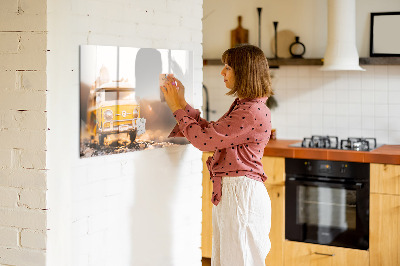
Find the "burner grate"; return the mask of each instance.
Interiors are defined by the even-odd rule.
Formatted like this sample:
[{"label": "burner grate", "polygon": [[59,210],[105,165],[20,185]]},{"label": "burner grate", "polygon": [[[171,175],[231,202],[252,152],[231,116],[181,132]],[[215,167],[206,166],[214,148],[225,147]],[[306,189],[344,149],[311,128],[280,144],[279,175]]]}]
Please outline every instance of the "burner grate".
[{"label": "burner grate", "polygon": [[349,139],[345,139],[341,140],[341,149],[348,150],[364,151],[368,151],[372,149],[375,149],[377,146],[376,138],[347,138]]}]

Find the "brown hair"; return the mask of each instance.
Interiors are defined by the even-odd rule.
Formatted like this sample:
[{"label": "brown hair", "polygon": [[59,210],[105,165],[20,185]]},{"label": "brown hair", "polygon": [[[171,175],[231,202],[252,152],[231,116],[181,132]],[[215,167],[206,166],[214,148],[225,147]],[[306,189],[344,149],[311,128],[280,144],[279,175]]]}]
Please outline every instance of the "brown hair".
[{"label": "brown hair", "polygon": [[274,94],[271,87],[271,80],[269,70],[268,62],[262,50],[255,46],[246,44],[247,45],[242,45],[226,50],[223,54],[221,59],[223,63],[228,65],[234,70],[235,80],[234,88],[229,91],[226,95],[233,95],[240,98],[250,98],[252,99],[262,97],[268,97]]}]

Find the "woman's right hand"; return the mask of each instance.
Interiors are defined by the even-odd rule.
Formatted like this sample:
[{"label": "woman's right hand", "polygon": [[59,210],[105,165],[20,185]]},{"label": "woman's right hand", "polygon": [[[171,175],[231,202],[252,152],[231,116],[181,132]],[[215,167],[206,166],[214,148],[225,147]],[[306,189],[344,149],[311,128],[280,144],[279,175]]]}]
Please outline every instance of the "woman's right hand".
[{"label": "woman's right hand", "polygon": [[178,89],[179,87],[178,93],[179,101],[182,108],[185,108],[187,104],[186,100],[185,99],[185,88],[181,82],[181,81],[174,77],[168,77],[168,80],[169,78],[171,82],[176,82]]}]

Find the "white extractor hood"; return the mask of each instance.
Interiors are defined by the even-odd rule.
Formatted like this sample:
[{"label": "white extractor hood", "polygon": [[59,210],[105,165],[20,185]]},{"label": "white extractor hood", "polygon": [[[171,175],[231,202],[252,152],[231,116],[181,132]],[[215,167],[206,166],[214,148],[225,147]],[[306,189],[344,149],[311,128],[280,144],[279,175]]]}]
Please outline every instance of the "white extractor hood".
[{"label": "white extractor hood", "polygon": [[320,70],[327,71],[354,70],[361,71],[366,71],[359,66],[359,58],[356,46],[356,24],[355,17],[356,13],[355,6],[356,8],[355,0],[328,0],[328,41],[323,64]]}]

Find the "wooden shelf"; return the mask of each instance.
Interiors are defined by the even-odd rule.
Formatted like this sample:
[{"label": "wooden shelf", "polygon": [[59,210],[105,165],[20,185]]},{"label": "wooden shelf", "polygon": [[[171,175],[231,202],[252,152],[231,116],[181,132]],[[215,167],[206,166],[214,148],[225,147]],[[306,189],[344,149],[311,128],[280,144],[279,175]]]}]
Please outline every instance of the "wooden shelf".
[{"label": "wooden shelf", "polygon": [[[323,58],[277,58],[279,59],[272,58],[268,58],[269,66],[272,68],[276,68],[280,66],[307,65],[323,65]],[[400,65],[400,57],[368,57],[359,59],[360,65]],[[221,59],[203,59],[203,66],[209,65],[207,66],[218,65],[222,65]]]},{"label": "wooden shelf", "polygon": [[[320,58],[277,58],[279,59],[272,58],[268,58],[268,62],[270,67],[278,67],[281,65],[322,65],[322,59]],[[222,63],[220,59],[205,59],[204,58],[203,63],[204,66],[209,65],[222,65]]]},{"label": "wooden shelf", "polygon": [[400,65],[400,57],[368,57],[366,58],[360,58],[359,63],[360,61],[360,65]]}]

